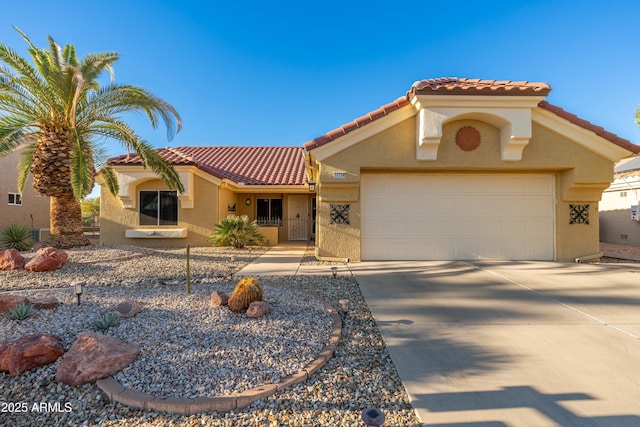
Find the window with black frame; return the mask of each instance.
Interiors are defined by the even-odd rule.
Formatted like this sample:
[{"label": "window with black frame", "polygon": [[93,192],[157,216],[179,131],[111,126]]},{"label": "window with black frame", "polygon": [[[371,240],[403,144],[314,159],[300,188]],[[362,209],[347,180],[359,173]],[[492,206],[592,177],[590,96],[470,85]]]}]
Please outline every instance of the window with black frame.
[{"label": "window with black frame", "polygon": [[166,225],[178,225],[178,199],[176,191],[140,191],[139,225],[161,226]]},{"label": "window with black frame", "polygon": [[283,209],[282,199],[258,198],[256,201],[256,213],[257,223],[260,225],[274,225],[278,226],[282,225]]}]

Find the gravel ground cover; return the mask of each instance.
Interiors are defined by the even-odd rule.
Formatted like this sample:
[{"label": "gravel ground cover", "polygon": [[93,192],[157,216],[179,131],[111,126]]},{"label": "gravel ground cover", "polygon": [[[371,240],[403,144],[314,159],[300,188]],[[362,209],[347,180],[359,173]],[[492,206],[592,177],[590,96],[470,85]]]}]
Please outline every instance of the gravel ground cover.
[{"label": "gravel ground cover", "polygon": [[[40,296],[52,294],[60,297],[64,305],[49,313],[40,312],[33,318],[21,323],[0,319],[0,341],[29,332],[38,333],[36,325],[62,324],[63,346],[67,351],[78,329],[92,330],[91,321],[103,308],[132,297],[140,299],[144,310],[106,333],[126,340],[146,330],[148,350],[156,343],[156,350],[138,358],[130,368],[116,375],[116,379],[147,392],[153,387],[159,387],[155,392],[184,397],[231,393],[257,382],[275,380],[313,354],[326,338],[328,324],[319,303],[308,294],[319,297],[338,309],[340,299],[347,298],[351,301],[349,313],[343,314],[343,334],[333,359],[307,380],[234,412],[200,414],[189,416],[133,409],[110,401],[94,384],[72,387],[57,383],[54,378],[58,363],[35,369],[16,378],[0,372],[0,425],[26,426],[362,426],[360,411],[371,406],[380,408],[387,414],[386,426],[420,426],[373,319],[353,277],[308,276],[260,278],[273,312],[251,324],[251,333],[241,333],[246,317],[220,308],[208,308],[208,296],[213,289],[231,291],[236,281],[229,278],[229,264],[240,268],[259,255],[264,249],[240,250],[216,248],[192,248],[192,296],[185,296],[185,266],[184,249],[161,249],[149,254],[146,249],[95,247],[69,251],[71,261],[52,273],[0,272],[0,290]],[[74,280],[86,281],[87,287],[79,310],[67,286]],[[226,359],[247,362],[224,366],[206,361]],[[161,327],[158,322],[155,312],[165,314],[166,324]],[[106,261],[131,255],[143,255],[120,261]],[[141,374],[149,365],[162,367]],[[49,316],[59,316],[67,322],[55,322]],[[292,359],[277,358],[285,353],[293,354]],[[169,346],[161,350],[161,340],[169,341]],[[313,263],[313,258],[305,257],[304,263]],[[209,372],[195,371],[201,365]],[[232,335],[223,335],[225,330],[233,330]],[[197,348],[198,340],[206,344]],[[163,336],[167,330],[175,333]]]}]

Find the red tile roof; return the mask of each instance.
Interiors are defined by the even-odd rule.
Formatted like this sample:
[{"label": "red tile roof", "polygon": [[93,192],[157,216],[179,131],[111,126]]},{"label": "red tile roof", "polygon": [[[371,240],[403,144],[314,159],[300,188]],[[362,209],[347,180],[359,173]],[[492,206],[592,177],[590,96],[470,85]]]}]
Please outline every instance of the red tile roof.
[{"label": "red tile roof", "polygon": [[308,151],[326,144],[354,130],[366,125],[387,115],[405,106],[410,104],[408,97],[402,97],[390,103],[386,104],[371,112],[353,121],[343,125],[336,129],[322,136],[316,138],[304,144],[304,148]]},{"label": "red tile roof", "polygon": [[538,106],[551,112],[564,119],[574,124],[590,131],[611,142],[636,154],[640,152],[640,146],[636,145],[625,139],[621,138],[599,126],[595,125],[590,122],[580,118],[573,114],[566,111],[559,107],[549,103],[547,101],[543,101],[538,104]]},{"label": "red tile roof", "polygon": [[410,90],[407,94],[408,97],[413,94],[473,95],[498,95],[502,96],[506,95],[519,96],[541,95],[545,96],[551,91],[551,87],[547,83],[541,82],[516,81],[504,80],[500,81],[462,78],[438,78],[418,81],[413,84]]},{"label": "red tile roof", "polygon": [[[461,95],[496,95],[545,96],[550,92],[551,88],[547,83],[537,82],[503,80],[503,81],[460,78],[451,78],[425,79],[414,83],[405,96],[381,107],[362,117],[344,125],[326,134],[305,143],[303,148],[310,150],[320,147],[356,129],[374,121],[410,103],[409,99],[416,94]],[[605,139],[634,153],[640,153],[640,147],[604,129],[563,110],[543,100],[539,106],[575,124],[595,133]]]},{"label": "red tile roof", "polygon": [[[238,184],[243,183],[247,185],[306,185],[307,179],[303,154],[299,147],[265,147],[215,146],[187,146],[174,148],[158,149],[159,154],[174,165],[193,165],[206,172],[221,179],[227,179]],[[111,165],[141,165],[140,159],[136,154],[111,157],[108,162]]]}]

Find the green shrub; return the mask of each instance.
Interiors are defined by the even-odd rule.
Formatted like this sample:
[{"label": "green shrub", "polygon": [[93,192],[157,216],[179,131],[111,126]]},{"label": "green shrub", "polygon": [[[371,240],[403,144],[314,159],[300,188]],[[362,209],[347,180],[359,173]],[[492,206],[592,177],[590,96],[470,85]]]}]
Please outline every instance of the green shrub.
[{"label": "green shrub", "polygon": [[11,308],[8,312],[9,318],[13,320],[23,320],[35,314],[34,310],[34,306],[31,304],[20,303]]},{"label": "green shrub", "polygon": [[15,249],[19,251],[25,251],[30,249],[33,247],[34,243],[30,229],[24,226],[16,224],[12,224],[0,232],[0,247],[3,247],[7,249]]},{"label": "green shrub", "polygon": [[218,224],[215,227],[213,234],[208,240],[213,242],[213,246],[232,246],[236,248],[242,248],[248,245],[260,244],[264,241],[264,237],[260,234],[256,221],[250,221],[246,215],[241,216],[229,215]]},{"label": "green shrub", "polygon": [[117,325],[119,322],[119,318],[115,313],[111,312],[105,312],[100,315],[94,320],[93,324],[97,331],[105,331],[110,328]]}]

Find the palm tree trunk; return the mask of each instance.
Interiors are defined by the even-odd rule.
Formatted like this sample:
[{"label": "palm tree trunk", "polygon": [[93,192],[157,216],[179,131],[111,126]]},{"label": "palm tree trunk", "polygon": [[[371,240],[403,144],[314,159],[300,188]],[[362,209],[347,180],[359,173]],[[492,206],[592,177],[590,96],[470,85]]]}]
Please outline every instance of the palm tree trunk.
[{"label": "palm tree trunk", "polygon": [[89,239],[84,236],[82,230],[82,218],[80,202],[76,199],[73,194],[67,194],[63,195],[50,197],[50,238],[42,245],[63,248],[69,248],[79,246],[85,246],[90,244]]}]

